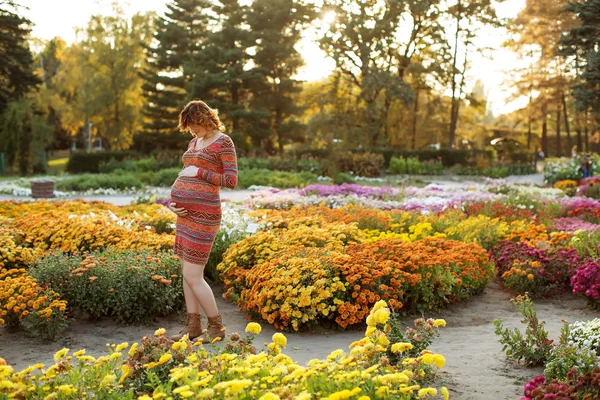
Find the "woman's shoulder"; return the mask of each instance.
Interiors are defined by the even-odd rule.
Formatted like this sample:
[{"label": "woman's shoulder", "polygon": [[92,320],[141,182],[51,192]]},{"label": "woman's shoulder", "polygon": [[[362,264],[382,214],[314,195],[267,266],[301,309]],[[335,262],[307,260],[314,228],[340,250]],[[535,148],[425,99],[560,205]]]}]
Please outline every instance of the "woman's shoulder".
[{"label": "woman's shoulder", "polygon": [[222,141],[221,142],[221,146],[222,148],[235,147],[233,141],[230,136],[224,133],[222,133],[222,135],[218,140]]}]

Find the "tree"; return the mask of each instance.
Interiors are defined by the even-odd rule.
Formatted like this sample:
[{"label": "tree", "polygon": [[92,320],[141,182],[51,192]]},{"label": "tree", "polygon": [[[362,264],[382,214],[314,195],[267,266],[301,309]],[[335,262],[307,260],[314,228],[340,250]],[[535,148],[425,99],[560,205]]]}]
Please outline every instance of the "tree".
[{"label": "tree", "polygon": [[[450,3],[447,10],[447,14],[454,20],[456,27],[454,31],[452,65],[450,72],[451,100],[449,133],[448,140],[448,145],[451,149],[454,145],[459,114],[460,100],[463,92],[464,84],[464,79],[467,69],[467,63],[469,48],[472,44],[472,40],[477,29],[483,25],[492,26],[499,26],[499,21],[491,0],[476,0],[472,1],[456,0],[456,3]],[[459,69],[459,57],[463,58],[462,69]],[[462,44],[463,48],[463,54],[459,54],[459,48]],[[457,79],[460,77],[460,83]]]},{"label": "tree", "polygon": [[127,149],[132,143],[134,134],[140,127],[142,107],[144,103],[141,78],[139,74],[144,65],[143,43],[148,44],[152,38],[152,19],[150,15],[135,14],[130,20],[125,18],[122,10],[116,5],[112,16],[93,16],[83,33],[84,37],[78,46],[81,71],[82,85],[80,98],[83,106],[84,122],[83,127],[92,121],[97,133],[111,149]]},{"label": "tree", "polygon": [[27,39],[29,35],[31,22],[23,17],[17,15],[18,7],[13,1],[2,1],[0,4],[0,114],[5,111],[11,101],[20,99],[25,94],[32,88],[38,85],[41,81],[33,74],[33,58],[27,43]]},{"label": "tree", "polygon": [[143,80],[143,90],[146,101],[143,109],[144,121],[141,134],[175,134],[178,115],[185,103],[198,94],[189,86],[194,78],[200,75],[198,70],[191,61],[193,55],[198,53],[206,44],[210,18],[207,13],[211,5],[207,0],[172,0],[167,5],[167,11],[163,16],[157,17],[154,25],[156,30],[153,36],[153,42],[145,47],[145,55],[147,62],[141,73]]},{"label": "tree", "polygon": [[575,67],[578,79],[574,86],[574,96],[577,102],[578,109],[585,111],[586,115],[589,109],[596,120],[595,129],[600,128],[600,39],[598,32],[600,25],[600,0],[590,0],[571,3],[565,9],[577,17],[578,24],[570,29],[561,41],[561,55],[573,57],[576,61]]},{"label": "tree", "polygon": [[222,0],[211,5],[211,31],[207,33],[206,45],[193,56],[194,67],[198,71],[193,86],[192,98],[203,98],[213,107],[218,108],[225,123],[230,126],[230,133],[240,148],[247,149],[251,142],[256,146],[260,147],[262,140],[269,136],[270,130],[261,121],[267,114],[266,110],[261,110],[257,102],[251,100],[253,89],[261,85],[263,76],[256,68],[251,68],[252,58],[250,51],[256,44],[256,32],[252,32],[248,21],[252,6],[239,4],[238,0]]},{"label": "tree", "polygon": [[386,145],[390,138],[385,137],[389,109],[392,99],[401,98],[408,102],[412,97],[412,92],[397,73],[397,47],[393,38],[398,30],[400,17],[406,9],[406,3],[400,0],[391,0],[383,2],[375,0],[362,0],[358,2],[350,0],[330,0],[325,2],[324,9],[336,14],[336,20],[320,41],[320,47],[336,62],[336,68],[349,83],[359,89],[360,93],[356,99],[355,110],[355,118],[357,125],[352,131],[352,136],[357,138],[363,144],[373,147],[381,142],[380,137],[384,136],[383,141]]},{"label": "tree", "polygon": [[292,78],[304,63],[300,54],[295,47],[302,37],[303,30],[316,16],[314,8],[307,3],[299,0],[256,0],[251,4],[248,20],[255,44],[254,67],[251,71],[261,75],[261,82],[255,88],[257,104],[268,112],[268,124],[274,132],[279,151],[283,152],[284,145],[288,140],[302,141],[305,127],[296,117],[300,115],[301,110],[297,103],[297,98],[302,89],[300,82]]}]

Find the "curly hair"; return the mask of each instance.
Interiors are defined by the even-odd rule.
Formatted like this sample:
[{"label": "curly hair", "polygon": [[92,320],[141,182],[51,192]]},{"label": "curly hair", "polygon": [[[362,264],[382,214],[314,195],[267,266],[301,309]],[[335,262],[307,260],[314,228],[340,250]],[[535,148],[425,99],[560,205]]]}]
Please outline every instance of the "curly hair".
[{"label": "curly hair", "polygon": [[186,105],[179,115],[179,123],[178,128],[183,132],[189,131],[191,134],[190,126],[194,124],[199,125],[209,130],[217,130],[223,132],[225,128],[218,115],[218,110],[210,108],[206,103],[200,100],[193,100]]}]

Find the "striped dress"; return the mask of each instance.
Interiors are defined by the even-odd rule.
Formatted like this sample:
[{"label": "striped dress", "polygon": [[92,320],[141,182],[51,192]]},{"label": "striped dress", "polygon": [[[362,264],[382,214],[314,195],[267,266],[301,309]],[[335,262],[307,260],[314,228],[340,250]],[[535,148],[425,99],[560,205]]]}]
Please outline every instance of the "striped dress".
[{"label": "striped dress", "polygon": [[221,211],[220,188],[225,187],[233,189],[237,183],[237,162],[234,144],[229,136],[223,134],[214,142],[208,146],[199,150],[195,149],[197,138],[193,138],[182,158],[184,167],[195,166],[199,168],[198,175],[194,177],[185,177],[179,176],[174,183],[171,190],[171,201],[176,204],[175,208],[184,208],[189,212],[186,217],[178,216],[176,224],[176,234],[174,252],[178,257],[194,264],[206,264],[221,222]]}]

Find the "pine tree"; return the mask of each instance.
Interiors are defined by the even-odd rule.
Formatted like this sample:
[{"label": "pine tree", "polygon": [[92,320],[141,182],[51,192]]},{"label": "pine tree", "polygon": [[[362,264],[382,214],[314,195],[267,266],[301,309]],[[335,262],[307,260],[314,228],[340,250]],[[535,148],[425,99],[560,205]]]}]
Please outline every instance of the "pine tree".
[{"label": "pine tree", "polygon": [[17,6],[11,1],[2,1],[0,4],[0,115],[7,107],[9,102],[20,98],[31,88],[39,84],[40,82],[33,72],[33,57],[27,45],[27,36],[29,35],[31,22],[17,14]]},{"label": "pine tree", "polygon": [[187,101],[193,97],[195,90],[190,84],[198,74],[198,70],[194,64],[192,55],[199,52],[206,43],[209,18],[206,10],[210,9],[210,3],[206,0],[173,0],[167,6],[168,10],[164,16],[157,18],[153,44],[145,49],[149,64],[142,74],[145,82],[143,86],[147,103],[144,109],[145,122],[143,126],[143,134],[175,134],[178,114]]},{"label": "pine tree", "polygon": [[577,15],[579,25],[572,28],[561,40],[561,55],[575,56],[580,80],[576,85],[574,95],[581,110],[590,110],[596,121],[596,129],[600,129],[600,37],[598,33],[600,29],[600,0],[590,0],[571,3],[566,10]]},{"label": "pine tree", "polygon": [[262,138],[268,135],[268,130],[261,128],[260,120],[264,113],[256,109],[255,105],[250,101],[251,93],[250,89],[260,84],[261,74],[255,70],[247,67],[252,58],[248,49],[254,46],[253,33],[248,30],[247,23],[249,6],[239,4],[238,0],[222,0],[213,4],[211,10],[213,30],[208,34],[206,44],[199,52],[194,55],[194,67],[197,71],[196,78],[193,82],[191,97],[203,99],[212,107],[219,109],[225,123],[230,126],[229,134],[233,136],[239,147],[244,148],[250,144],[242,138],[240,132],[244,131],[253,143],[259,144]]},{"label": "pine tree", "polygon": [[295,118],[301,110],[297,103],[297,95],[302,91],[301,82],[292,78],[304,63],[303,59],[295,47],[302,37],[304,26],[312,21],[316,16],[314,9],[311,5],[298,0],[255,0],[252,4],[248,22],[254,35],[256,43],[256,53],[254,57],[255,71],[259,71],[263,76],[263,84],[255,99],[269,114],[269,125],[274,132],[279,152],[283,152],[284,143],[291,140],[301,141],[305,127]]}]

